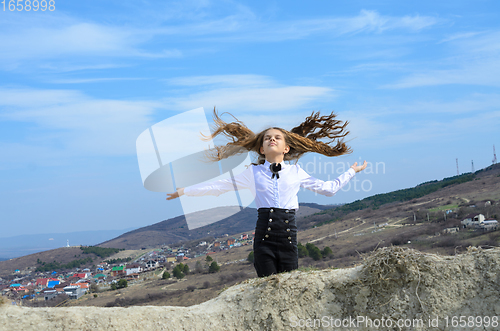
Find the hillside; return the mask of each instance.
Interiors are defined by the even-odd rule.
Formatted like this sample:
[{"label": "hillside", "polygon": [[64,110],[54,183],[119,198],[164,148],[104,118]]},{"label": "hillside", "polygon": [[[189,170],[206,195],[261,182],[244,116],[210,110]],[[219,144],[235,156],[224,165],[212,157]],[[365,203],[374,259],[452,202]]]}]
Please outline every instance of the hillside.
[{"label": "hillside", "polygon": [[[226,234],[233,235],[244,232],[252,232],[255,226],[257,211],[252,208],[246,208],[241,211],[227,218],[213,224],[191,230],[189,230],[184,216],[180,216],[170,219],[125,233],[118,237],[100,244],[97,246],[106,247],[132,249],[151,248],[158,247],[162,245],[171,245],[186,241],[206,239],[211,240],[215,238],[221,237]],[[301,205],[297,217],[306,216],[331,207],[327,207],[314,204]],[[220,207],[208,210],[191,214],[192,218],[212,217],[212,215],[220,213]]]},{"label": "hillside", "polygon": [[82,250],[78,247],[61,247],[63,248],[54,249],[36,253],[13,259],[2,261],[0,261],[0,277],[5,277],[12,274],[17,269],[21,270],[23,273],[31,271],[32,273],[39,265],[38,260],[49,263],[55,261],[65,264],[78,259],[84,259],[88,257],[94,260],[99,258],[93,254],[83,254]]},{"label": "hillside", "polygon": [[[457,210],[461,207],[465,207],[476,204],[480,207],[484,206],[485,201],[499,202],[500,198],[500,163],[477,171],[473,174],[465,174],[437,181],[433,181],[420,184],[415,187],[376,195],[335,208],[324,210],[302,220],[298,223],[299,231],[318,225],[348,219],[362,219],[377,223],[397,219],[413,222],[413,212],[417,212],[417,218],[428,211],[434,212],[433,209],[446,207]],[[466,216],[461,213],[458,217]],[[475,211],[469,208],[470,213]]]},{"label": "hillside", "polygon": [[[410,249],[394,247],[378,250],[366,258],[362,265],[348,269],[313,271],[298,271],[248,280],[223,291],[218,297],[204,303],[189,307],[156,307],[148,306],[120,308],[73,307],[69,308],[24,308],[5,304],[0,307],[0,324],[7,330],[126,330],[287,330],[291,329],[304,330],[316,329],[373,330],[377,324],[382,329],[401,329],[424,330],[475,330],[487,325],[490,330],[498,328],[500,309],[498,302],[500,291],[498,286],[500,271],[500,249],[483,250],[475,248],[469,249],[465,254],[449,257],[421,253]],[[461,321],[453,316],[473,317],[464,328],[457,327]]]},{"label": "hillside", "polygon": [[[337,209],[326,208],[313,204],[301,204],[297,218],[299,227],[298,239],[303,243],[312,242],[321,249],[327,246],[333,249],[334,255],[323,261],[300,260],[299,265],[304,266],[312,265],[321,268],[331,266],[351,266],[359,261],[359,253],[372,251],[377,247],[403,244],[425,252],[447,254],[464,251],[468,245],[483,245],[498,246],[500,239],[500,232],[480,234],[462,232],[457,235],[447,236],[433,236],[445,228],[459,226],[461,218],[470,213],[483,213],[488,217],[500,217],[500,164],[476,172],[474,180],[445,186],[434,192],[408,201],[392,202],[380,205],[376,208],[367,208],[340,215],[335,215]],[[137,249],[144,247],[157,247],[167,242],[175,243],[205,238],[210,231],[210,239],[219,237],[227,233],[231,235],[241,232],[253,231],[255,220],[255,211],[247,208],[243,212],[223,221],[189,232],[183,217],[167,220],[153,225],[128,232],[112,240],[101,244],[102,247]],[[84,257],[78,248],[61,248],[0,262],[0,278],[11,274],[16,269],[24,270],[29,267],[36,267],[37,259],[47,262],[58,261],[64,264]],[[237,255],[233,260],[244,259],[248,255],[247,248],[231,250]],[[453,213],[447,215],[445,221],[443,211],[447,209],[454,209]],[[494,203],[490,208],[484,207],[485,199]],[[477,207],[468,207],[474,203]],[[426,222],[428,213],[430,222]]]}]

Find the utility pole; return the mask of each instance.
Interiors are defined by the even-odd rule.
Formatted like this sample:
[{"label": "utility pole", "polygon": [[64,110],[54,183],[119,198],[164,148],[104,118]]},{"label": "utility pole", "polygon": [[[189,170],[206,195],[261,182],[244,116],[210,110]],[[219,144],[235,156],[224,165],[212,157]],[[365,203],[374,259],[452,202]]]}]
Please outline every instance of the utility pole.
[{"label": "utility pole", "polygon": [[458,162],[458,158],[456,158],[456,163],[457,171],[457,175],[459,175],[459,169]]},{"label": "utility pole", "polygon": [[495,145],[493,145],[493,152],[494,156],[492,162],[494,164],[498,163],[497,162],[497,159],[495,149]]},{"label": "utility pole", "polygon": [[471,160],[471,172],[474,173],[475,172],[473,160]]}]

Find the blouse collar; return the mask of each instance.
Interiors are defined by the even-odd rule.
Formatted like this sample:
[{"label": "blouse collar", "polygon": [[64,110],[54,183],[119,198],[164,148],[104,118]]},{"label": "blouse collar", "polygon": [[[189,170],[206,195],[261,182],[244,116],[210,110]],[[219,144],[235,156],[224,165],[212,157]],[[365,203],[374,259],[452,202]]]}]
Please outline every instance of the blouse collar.
[{"label": "blouse collar", "polygon": [[[270,168],[271,163],[267,160],[264,161],[266,162],[262,165],[269,171],[271,171]],[[281,163],[280,161],[281,167],[282,170],[287,167],[287,165],[283,160]]]}]

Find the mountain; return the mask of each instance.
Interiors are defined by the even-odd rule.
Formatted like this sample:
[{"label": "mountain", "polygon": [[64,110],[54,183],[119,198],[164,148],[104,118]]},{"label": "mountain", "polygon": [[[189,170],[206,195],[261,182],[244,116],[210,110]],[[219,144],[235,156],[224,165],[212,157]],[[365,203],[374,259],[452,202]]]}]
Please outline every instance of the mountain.
[{"label": "mountain", "polygon": [[[211,239],[223,236],[226,234],[233,235],[243,232],[253,232],[256,223],[257,211],[255,208],[246,208],[227,218],[215,223],[202,227],[191,230],[189,230],[186,221],[185,216],[180,216],[170,219],[125,233],[115,238],[99,244],[100,247],[106,247],[130,249],[152,248],[162,245],[170,245],[185,241],[196,240],[206,238]],[[210,219],[222,213],[228,208],[234,207],[219,207],[207,210],[190,214],[190,218],[195,219]],[[324,206],[313,204],[300,205],[299,213],[295,216],[299,217],[310,215],[325,209]]]},{"label": "mountain", "polygon": [[52,233],[28,235],[22,235],[3,238],[0,238],[0,261],[27,255],[35,253],[54,249],[67,246],[68,240],[71,246],[84,245],[95,245],[99,243],[116,237],[123,233],[133,229],[129,228],[128,229],[114,230],[85,231],[66,233]]},{"label": "mountain", "polygon": [[[446,205],[457,206],[483,200],[499,201],[500,163],[475,172],[428,182],[420,184],[412,188],[403,189],[383,194],[379,194],[347,204],[339,206],[332,205],[324,206],[313,203],[301,203],[297,217],[299,230],[304,230],[317,226],[356,215],[355,217],[366,219],[376,218],[377,221],[392,218],[408,218],[410,214],[407,210],[413,209],[416,199],[429,200],[429,204],[418,202],[423,206],[430,209]],[[102,247],[108,247],[129,249],[152,248],[165,244],[170,245],[185,241],[217,238],[226,234],[230,235],[253,231],[255,226],[257,211],[252,208],[247,208],[221,221],[202,227],[193,230],[189,230],[184,216],[180,216],[122,234],[118,237],[99,244]],[[223,206],[192,214],[189,216],[195,219],[211,218],[222,212]],[[392,209],[397,204],[397,210]]]}]

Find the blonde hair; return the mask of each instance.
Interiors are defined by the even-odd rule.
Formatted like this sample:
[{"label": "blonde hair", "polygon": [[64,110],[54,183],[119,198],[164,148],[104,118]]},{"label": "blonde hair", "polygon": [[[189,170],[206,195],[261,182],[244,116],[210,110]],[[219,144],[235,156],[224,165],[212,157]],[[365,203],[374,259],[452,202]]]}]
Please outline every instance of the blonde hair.
[{"label": "blonde hair", "polygon": [[[290,147],[290,151],[283,156],[285,161],[297,160],[306,153],[313,152],[328,156],[338,156],[353,152],[344,142],[343,139],[349,132],[346,128],[348,121],[343,122],[336,119],[336,114],[332,113],[321,117],[319,112],[313,113],[303,121],[300,125],[293,128],[289,131],[282,128],[272,127],[255,134],[243,123],[230,114],[236,121],[227,123],[221,119],[214,107],[214,121],[213,134],[207,136],[203,135],[205,140],[210,140],[221,134],[232,140],[225,145],[216,146],[212,149],[206,151],[207,158],[212,161],[218,161],[243,152],[252,151],[258,154],[258,164],[263,164],[265,161],[265,156],[260,153],[260,149],[263,145],[264,134],[271,129],[276,129],[281,131],[284,135],[286,144]],[[329,138],[325,142],[318,140],[323,138]]]}]

